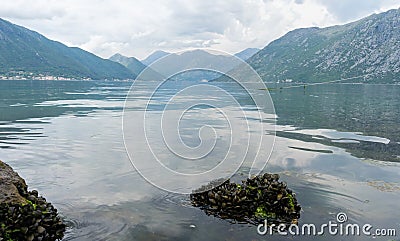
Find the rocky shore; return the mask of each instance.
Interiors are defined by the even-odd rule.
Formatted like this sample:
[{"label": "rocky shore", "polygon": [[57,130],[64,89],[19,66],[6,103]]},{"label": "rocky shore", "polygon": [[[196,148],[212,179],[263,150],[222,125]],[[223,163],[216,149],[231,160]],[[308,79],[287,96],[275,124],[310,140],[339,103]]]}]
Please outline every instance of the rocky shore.
[{"label": "rocky shore", "polygon": [[37,190],[28,191],[28,187],[23,179],[8,165],[0,160],[0,241],[50,241],[61,240],[64,234],[66,226],[62,221],[53,205],[47,202],[45,198],[38,195]]},{"label": "rocky shore", "polygon": [[269,223],[274,223],[297,224],[301,208],[296,199],[294,192],[288,188],[286,183],[279,181],[279,174],[265,174],[252,177],[245,180],[240,184],[234,183],[229,180],[227,180],[220,185],[214,185],[222,183],[218,181],[212,182],[194,191],[190,196],[191,201],[193,205],[202,209],[209,215],[213,215],[223,219],[228,219],[234,222],[243,222],[253,224],[258,224],[263,223],[266,218]]}]

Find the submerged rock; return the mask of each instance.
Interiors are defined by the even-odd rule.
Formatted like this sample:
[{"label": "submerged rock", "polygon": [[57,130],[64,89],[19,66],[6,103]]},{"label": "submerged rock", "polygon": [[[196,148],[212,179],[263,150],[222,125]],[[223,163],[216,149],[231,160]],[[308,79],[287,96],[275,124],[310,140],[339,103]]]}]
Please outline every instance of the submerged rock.
[{"label": "submerged rock", "polygon": [[297,223],[298,218],[300,218],[300,212],[301,208],[297,201],[293,192],[287,188],[286,183],[279,181],[279,174],[265,174],[252,177],[242,181],[242,184],[237,184],[227,180],[220,185],[221,181],[214,181],[196,190],[190,195],[190,199],[193,205],[202,209],[209,215],[213,215],[221,218],[239,222],[244,222],[254,224],[263,223],[266,218],[269,223]]},{"label": "submerged rock", "polygon": [[57,211],[51,203],[46,202],[46,199],[38,195],[37,190],[28,191],[25,181],[8,165],[0,161],[0,241],[40,241],[52,241],[62,239],[66,227],[58,215]]}]

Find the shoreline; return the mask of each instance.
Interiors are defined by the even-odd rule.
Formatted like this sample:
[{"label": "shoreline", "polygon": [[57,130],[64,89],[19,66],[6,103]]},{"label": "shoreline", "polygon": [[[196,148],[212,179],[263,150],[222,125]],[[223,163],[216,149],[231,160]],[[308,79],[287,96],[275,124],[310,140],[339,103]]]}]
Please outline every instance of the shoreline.
[{"label": "shoreline", "polygon": [[65,232],[66,226],[61,219],[56,208],[43,197],[35,190],[28,191],[28,186],[23,178],[18,175],[9,165],[0,160],[0,241],[20,241],[24,240],[31,241],[35,241],[39,240],[46,241],[62,240]]}]

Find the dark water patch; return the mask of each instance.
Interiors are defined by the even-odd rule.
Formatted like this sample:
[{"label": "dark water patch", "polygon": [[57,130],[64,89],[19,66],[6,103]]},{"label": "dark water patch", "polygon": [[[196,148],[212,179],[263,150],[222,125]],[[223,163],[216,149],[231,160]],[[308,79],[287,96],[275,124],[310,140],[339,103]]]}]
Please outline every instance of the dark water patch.
[{"label": "dark water patch", "polygon": [[20,123],[25,124],[48,124],[52,123],[50,121],[34,120],[17,120],[15,121],[12,122],[18,124]]},{"label": "dark water patch", "polygon": [[4,141],[0,141],[1,144],[14,145],[26,145],[30,143],[27,142],[18,142]]},{"label": "dark water patch", "polygon": [[5,149],[16,149],[16,147],[12,146],[4,145],[0,145],[0,148]]},{"label": "dark water patch", "polygon": [[328,146],[332,146],[337,147],[344,149],[353,155],[360,158],[367,158],[385,161],[396,162],[400,162],[400,145],[396,143],[390,142],[387,144],[383,143],[366,141],[358,140],[357,139],[358,143],[340,142],[334,142],[330,139],[325,137],[313,138],[313,136],[300,133],[289,132],[285,131],[276,131],[277,136],[286,138],[291,139],[300,140],[305,142],[309,142],[318,143]]},{"label": "dark water patch", "polygon": [[325,153],[330,154],[328,153],[333,153],[333,151],[329,150],[312,149],[308,148],[298,147],[290,146],[288,147],[294,149],[299,150],[313,152],[321,153]]},{"label": "dark water patch", "polygon": [[[0,127],[0,144],[1,142],[0,148],[10,148],[10,146],[14,146],[23,145],[29,144],[31,141],[46,137],[41,131],[43,129],[40,127],[33,127],[34,125],[43,124],[41,121],[33,121],[28,123],[22,122],[9,122],[6,127]],[[17,125],[13,128],[12,125]],[[30,128],[24,127],[25,125]]]},{"label": "dark water patch", "polygon": [[[0,121],[15,121],[36,124],[27,119],[47,117],[55,117],[63,115],[70,111],[84,111],[90,113],[102,107],[101,103],[98,107],[92,105],[86,106],[82,103],[88,103],[103,100],[112,102],[112,100],[108,100],[104,97],[110,97],[115,95],[122,101],[128,90],[131,83],[127,83],[119,82],[115,89],[111,88],[109,93],[104,91],[102,85],[106,85],[106,82],[74,81],[11,81],[0,81],[0,94],[3,98],[0,101]],[[77,105],[71,105],[68,103],[76,101]],[[118,104],[117,108],[123,107],[122,104]],[[82,100],[83,93],[84,95],[85,100]],[[61,102],[65,100],[68,102]]]},{"label": "dark water patch", "polygon": [[[277,115],[279,116],[278,121],[278,125],[291,125],[302,128],[319,129],[331,129],[340,131],[361,132],[365,135],[385,137],[393,141],[400,141],[400,99],[400,85],[358,85],[336,84],[328,84],[324,85],[311,86],[304,92],[302,88],[285,89],[280,92],[275,92],[271,93]],[[320,96],[317,99],[309,95]]]}]

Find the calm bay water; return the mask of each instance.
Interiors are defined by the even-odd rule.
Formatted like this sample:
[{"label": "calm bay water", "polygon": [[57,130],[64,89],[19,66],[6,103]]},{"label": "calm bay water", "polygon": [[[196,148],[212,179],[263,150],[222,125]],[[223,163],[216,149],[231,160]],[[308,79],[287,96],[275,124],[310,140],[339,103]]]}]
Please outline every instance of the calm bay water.
[{"label": "calm bay water", "polygon": [[[134,170],[125,150],[121,128],[124,100],[132,83],[125,82],[99,82],[77,81],[62,82],[40,81],[0,81],[0,159],[8,163],[24,177],[31,188],[36,189],[57,207],[70,226],[64,240],[284,240],[288,239],[307,240],[311,237],[271,237],[258,235],[256,227],[242,224],[235,224],[206,215],[201,210],[191,207],[187,196],[167,193],[149,184]],[[296,194],[303,209],[299,222],[321,224],[336,220],[336,214],[343,211],[347,214],[351,223],[370,224],[377,228],[396,228],[400,235],[399,207],[400,187],[400,85],[366,85],[332,84],[272,91],[277,116],[276,131],[276,142],[269,162],[264,171],[280,173],[281,177]],[[328,236],[317,238],[323,240],[367,240],[362,236]],[[222,88],[226,87],[248,108],[252,103],[225,83],[217,83]],[[186,126],[188,133],[196,133],[200,124],[195,121]],[[169,88],[164,95],[168,96],[175,91]],[[146,85],[139,90],[146,94]],[[191,134],[182,137],[190,141]],[[391,238],[377,238],[382,241]],[[240,172],[235,178],[241,179]],[[221,129],[227,128],[220,124]]]}]

